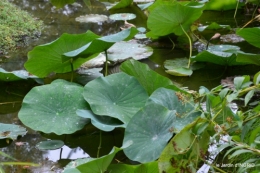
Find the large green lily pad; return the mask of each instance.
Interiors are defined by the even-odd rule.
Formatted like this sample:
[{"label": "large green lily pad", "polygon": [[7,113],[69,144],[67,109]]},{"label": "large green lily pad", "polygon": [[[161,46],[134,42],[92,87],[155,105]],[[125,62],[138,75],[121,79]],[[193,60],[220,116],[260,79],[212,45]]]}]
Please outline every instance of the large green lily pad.
[{"label": "large green lily pad", "polygon": [[127,74],[135,77],[145,89],[150,96],[156,89],[157,89],[161,87],[166,87],[170,85],[173,85],[171,80],[165,77],[160,75],[149,68],[149,66],[138,61],[131,59],[132,60],[128,60],[121,64],[120,69]]},{"label": "large green lily pad", "polygon": [[13,140],[17,139],[18,136],[23,136],[27,133],[26,129],[18,125],[10,124],[6,124],[0,123],[0,139],[2,139],[9,138]]},{"label": "large green lily pad", "polygon": [[131,40],[127,42],[118,42],[113,45],[109,50],[108,48],[108,59],[111,61],[115,62],[124,60],[131,57],[136,60],[139,60],[147,58],[153,54],[153,49],[150,47],[146,46],[142,44],[137,43],[137,41],[133,40]]},{"label": "large green lily pad", "polygon": [[186,31],[188,30],[192,23],[200,17],[202,13],[202,8],[189,6],[188,4],[184,5],[182,5],[178,2],[174,2],[170,4],[166,2],[165,3],[167,4],[161,4],[157,6],[153,9],[149,15],[147,23],[148,28],[151,30],[152,35],[162,36],[167,35],[171,33],[175,33],[176,35],[180,35],[184,34],[182,27]]},{"label": "large green lily pad", "polygon": [[161,105],[165,107],[169,110],[175,112],[173,116],[174,116],[174,120],[173,127],[172,131],[176,133],[180,132],[186,125],[192,122],[201,115],[201,112],[197,111],[196,108],[195,104],[192,98],[191,97],[179,92],[174,91],[174,90],[163,88],[159,88],[150,96],[148,102],[147,100],[147,104],[154,103]]},{"label": "large green lily pad", "polygon": [[[71,71],[71,62],[68,61],[63,63],[62,61],[62,57],[64,53],[72,51],[79,48],[95,39],[95,38],[99,38],[99,36],[90,31],[87,32],[83,34],[64,34],[56,40],[50,43],[45,44],[34,47],[34,49],[28,53],[28,59],[24,65],[27,71],[39,77],[45,77],[51,73],[54,72],[59,73],[63,73]],[[74,60],[73,61],[73,65],[75,69],[77,68],[86,61],[88,60],[88,57],[81,57]],[[89,59],[90,59],[94,57],[89,57]]]},{"label": "large green lily pad", "polygon": [[132,118],[126,128],[125,133],[124,139],[123,143],[128,142],[126,141],[133,140],[133,144],[124,150],[124,152],[129,159],[143,163],[153,161],[157,159],[164,148],[167,144],[168,140],[172,137],[173,133],[172,128],[173,130],[175,115],[174,117],[175,112],[169,110],[163,106],[153,103],[147,105],[139,111]]},{"label": "large green lily pad", "polygon": [[208,50],[201,52],[195,56],[191,58],[192,61],[201,62],[210,62],[215,64],[231,66],[238,65],[243,65],[246,63],[237,62],[236,59],[236,55],[241,52],[239,47],[238,46],[228,45],[216,45],[214,46],[209,46]]},{"label": "large green lily pad", "polygon": [[18,116],[22,123],[31,128],[37,131],[41,131],[45,133],[55,133],[59,135],[64,134],[69,134],[73,133],[78,130],[82,129],[89,120],[77,116],[76,111],[78,109],[86,109],[86,103],[83,97],[82,98],[83,87],[77,84],[68,82],[64,80],[59,80],[54,81],[50,84],[42,86],[34,87],[25,97],[23,101],[21,110],[19,111]]},{"label": "large green lily pad", "polygon": [[126,125],[125,124],[121,124],[123,123],[117,119],[112,117],[106,116],[95,115],[91,110],[77,110],[77,115],[84,118],[88,118],[91,119],[91,122],[94,126],[103,131],[111,131],[115,129],[117,127],[124,127],[125,129]]},{"label": "large green lily pad", "polygon": [[124,73],[116,73],[118,74],[113,74],[106,77],[101,77],[94,80],[85,85],[83,95],[85,99],[89,104],[93,112],[98,115],[109,116],[116,118],[122,121],[123,123],[128,124],[129,121],[140,108],[144,106],[148,96],[146,92],[142,86],[138,82],[135,78]]}]

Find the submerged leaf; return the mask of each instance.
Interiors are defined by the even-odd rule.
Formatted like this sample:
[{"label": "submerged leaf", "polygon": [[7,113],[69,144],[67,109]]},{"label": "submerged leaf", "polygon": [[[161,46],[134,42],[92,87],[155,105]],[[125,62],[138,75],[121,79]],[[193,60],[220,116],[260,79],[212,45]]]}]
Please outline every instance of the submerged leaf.
[{"label": "submerged leaf", "polygon": [[19,111],[18,116],[22,123],[31,128],[37,131],[41,131],[47,133],[54,133],[59,135],[64,134],[69,134],[73,133],[78,130],[82,129],[87,122],[87,120],[76,115],[76,110],[86,108],[86,104],[84,98],[82,97],[83,87],[77,84],[68,82],[64,80],[59,79],[54,81],[50,84],[47,85],[34,87],[25,97],[23,101],[21,110]]},{"label": "submerged leaf", "polygon": [[0,139],[2,139],[9,138],[13,140],[17,139],[18,136],[23,136],[27,133],[26,129],[18,125],[10,124],[6,124],[0,123]]}]

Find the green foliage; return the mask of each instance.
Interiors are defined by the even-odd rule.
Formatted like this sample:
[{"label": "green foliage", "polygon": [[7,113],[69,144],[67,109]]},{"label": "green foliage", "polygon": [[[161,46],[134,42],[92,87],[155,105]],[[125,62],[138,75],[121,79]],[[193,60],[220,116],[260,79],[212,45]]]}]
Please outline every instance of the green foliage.
[{"label": "green foliage", "polygon": [[75,2],[75,0],[50,0],[51,3],[58,8],[62,8],[63,7],[67,4],[71,4]]},{"label": "green foliage", "polygon": [[31,15],[26,12],[21,10],[16,6],[11,3],[7,0],[1,0],[0,3],[0,53],[4,53],[15,50],[19,42],[20,44],[24,41],[22,37],[35,37],[40,34],[41,29],[42,31],[43,25],[42,21],[38,21],[31,16]]}]

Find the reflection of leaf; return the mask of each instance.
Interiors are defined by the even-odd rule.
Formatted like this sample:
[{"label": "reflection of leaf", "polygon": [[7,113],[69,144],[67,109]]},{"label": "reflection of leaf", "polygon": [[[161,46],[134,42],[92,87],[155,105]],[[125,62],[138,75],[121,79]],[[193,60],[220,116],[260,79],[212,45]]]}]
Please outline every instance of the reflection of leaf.
[{"label": "reflection of leaf", "polygon": [[130,140],[134,143],[123,151],[129,159],[143,163],[153,161],[157,159],[170,138],[171,138],[173,134],[171,130],[174,122],[174,112],[169,110],[163,106],[153,103],[147,105],[135,114],[130,121],[126,128],[125,132],[124,143]]},{"label": "reflection of leaf", "polygon": [[85,99],[89,104],[92,110],[95,114],[100,115],[110,116],[118,119],[122,121],[123,123],[128,124],[129,121],[140,108],[143,107],[148,97],[147,93],[145,91],[135,78],[124,73],[117,73],[104,77],[100,77],[90,82],[85,85],[83,95]]},{"label": "reflection of leaf", "polygon": [[75,2],[75,0],[50,0],[51,3],[58,8],[62,8],[63,7],[67,4],[71,4]]},{"label": "reflection of leaf", "polygon": [[27,133],[26,129],[20,126],[12,124],[6,124],[0,123],[0,139],[10,138],[14,140],[20,135],[23,136]]},{"label": "reflection of leaf", "polygon": [[193,22],[199,18],[201,16],[202,12],[202,8],[194,8],[190,6],[186,5],[181,5],[181,4],[177,2],[173,2],[172,4],[162,4],[157,6],[153,9],[149,15],[147,23],[148,28],[152,31],[150,31],[153,35],[162,36],[167,35],[171,33],[175,33],[176,35],[180,35],[184,34],[180,25],[181,24],[183,28],[187,31]]},{"label": "reflection of leaf", "polygon": [[59,135],[62,134],[70,134],[74,132],[83,128],[88,121],[76,115],[76,110],[86,108],[86,104],[84,98],[82,97],[83,87],[77,84],[68,82],[60,79],[54,81],[48,85],[34,87],[25,97],[23,101],[21,110],[18,114],[20,120],[27,126],[35,130],[40,131],[47,133],[55,133]]}]

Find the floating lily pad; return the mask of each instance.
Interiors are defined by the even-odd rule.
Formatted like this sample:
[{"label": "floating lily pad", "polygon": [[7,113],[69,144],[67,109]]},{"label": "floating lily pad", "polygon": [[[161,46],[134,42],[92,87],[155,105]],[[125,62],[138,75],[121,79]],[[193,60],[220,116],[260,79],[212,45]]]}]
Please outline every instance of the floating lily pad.
[{"label": "floating lily pad", "polygon": [[260,66],[260,54],[243,53],[242,53],[239,53],[237,56],[237,62],[239,62],[247,64],[254,64]]},{"label": "floating lily pad", "polygon": [[209,46],[208,50],[206,50],[191,58],[192,61],[201,62],[210,62],[215,64],[232,66],[237,65],[243,65],[246,63],[237,62],[236,59],[236,54],[241,52],[239,47],[238,46],[228,45],[217,45],[213,46]]},{"label": "floating lily pad", "polygon": [[36,76],[30,75],[27,71],[23,70],[14,71],[10,72],[5,71],[4,69],[0,68],[0,81],[15,81],[25,79],[32,78],[36,78]]},{"label": "floating lily pad", "polygon": [[164,148],[167,144],[168,140],[172,137],[173,133],[170,129],[173,128],[174,118],[174,112],[169,110],[163,106],[153,103],[147,105],[135,114],[130,121],[126,128],[125,133],[124,139],[123,143],[128,142],[126,141],[133,140],[133,144],[124,150],[124,152],[129,159],[143,163],[153,161],[157,159]]},{"label": "floating lily pad", "polygon": [[77,115],[84,118],[88,118],[91,119],[91,122],[94,126],[103,131],[111,131],[115,129],[117,127],[125,127],[127,126],[120,121],[118,119],[107,116],[104,116],[96,115],[90,110],[77,110]]},{"label": "floating lily pad", "polygon": [[218,23],[214,22],[213,22],[209,25],[207,25],[198,27],[198,31],[202,32],[203,31],[207,29],[208,30],[213,30],[214,29],[215,30],[220,29],[224,29],[231,30],[231,27],[228,25],[219,25]]},{"label": "floating lily pad", "polygon": [[41,150],[53,150],[61,148],[64,144],[64,142],[60,140],[47,140],[49,141],[45,141],[39,142],[36,146],[37,148]]},{"label": "floating lily pad", "polygon": [[105,77],[101,77],[94,80],[85,85],[83,95],[85,99],[89,104],[93,112],[98,115],[114,117],[126,124],[128,124],[129,121],[140,108],[143,107],[148,97],[147,93],[144,89],[135,78],[124,73],[116,73]]},{"label": "floating lily pad", "polygon": [[101,23],[107,21],[108,21],[108,17],[105,15],[94,14],[90,14],[88,15],[84,15],[83,17],[83,15],[76,18],[75,20],[81,23]]},{"label": "floating lily pad", "polygon": [[179,76],[188,76],[192,75],[193,72],[192,69],[187,67],[188,61],[190,61],[186,58],[178,58],[171,60],[167,60],[164,62],[164,66],[167,70],[166,69],[166,73],[168,73],[172,75]]},{"label": "floating lily pad", "polygon": [[126,42],[118,42],[113,45],[109,50],[108,48],[108,59],[113,62],[125,60],[131,57],[136,60],[139,60],[147,58],[153,54],[153,49],[150,47],[140,44],[133,40]]},{"label": "floating lily pad", "polygon": [[89,121],[76,115],[76,109],[86,109],[86,104],[84,98],[82,97],[83,87],[77,84],[68,82],[64,80],[54,80],[51,84],[46,85],[34,87],[25,97],[23,101],[21,110],[19,111],[18,116],[22,123],[31,128],[37,131],[41,131],[47,133],[55,133],[59,135],[64,134],[69,134],[73,133],[78,130],[82,129],[87,122]]},{"label": "floating lily pad", "polygon": [[131,20],[136,18],[136,15],[132,13],[116,13],[118,14],[113,14],[108,17],[112,20],[125,20],[123,21],[127,20]]},{"label": "floating lily pad", "polygon": [[9,138],[13,140],[17,139],[18,136],[23,136],[27,133],[26,129],[18,125],[10,124],[6,124],[0,123],[0,139],[2,139]]}]

